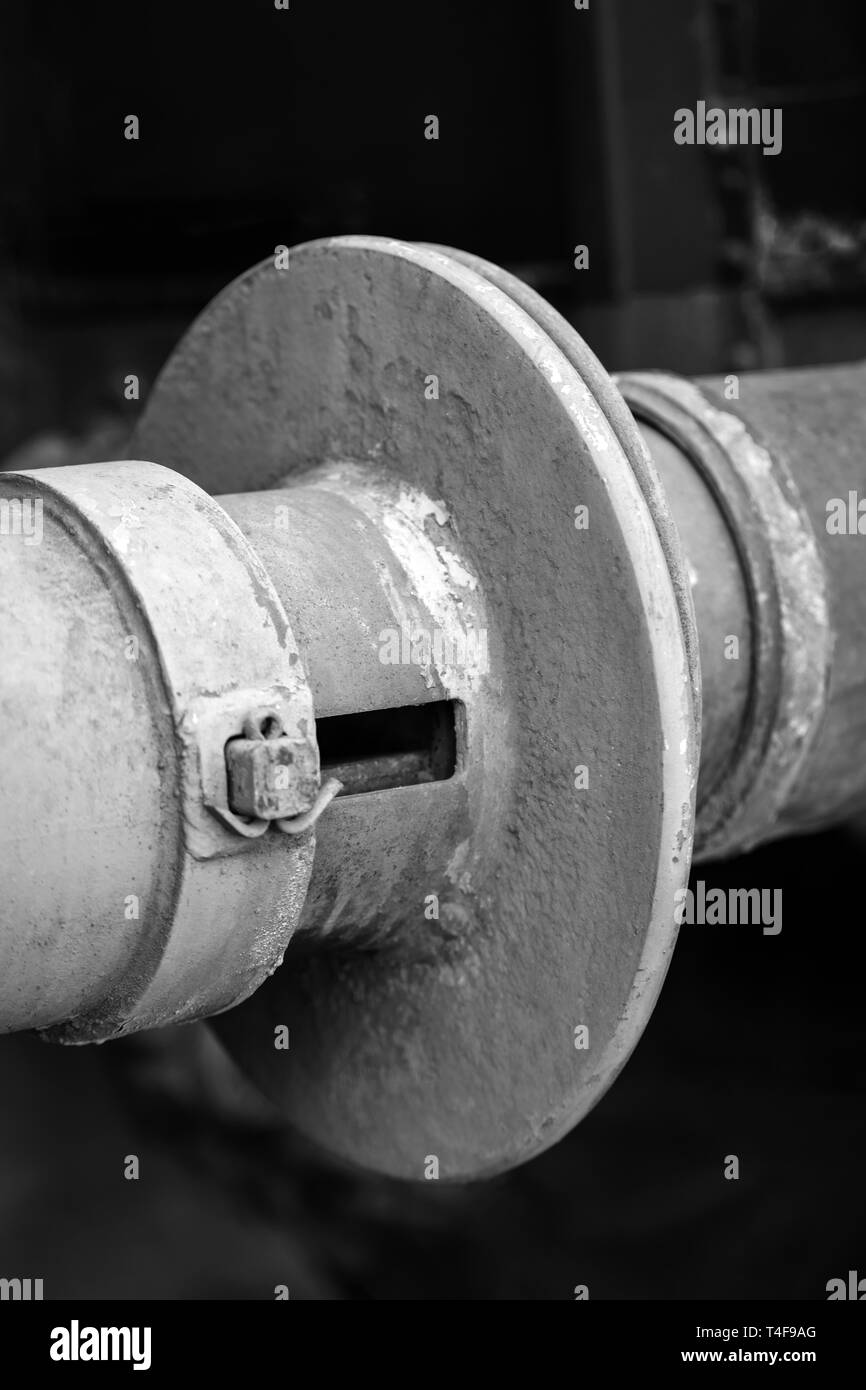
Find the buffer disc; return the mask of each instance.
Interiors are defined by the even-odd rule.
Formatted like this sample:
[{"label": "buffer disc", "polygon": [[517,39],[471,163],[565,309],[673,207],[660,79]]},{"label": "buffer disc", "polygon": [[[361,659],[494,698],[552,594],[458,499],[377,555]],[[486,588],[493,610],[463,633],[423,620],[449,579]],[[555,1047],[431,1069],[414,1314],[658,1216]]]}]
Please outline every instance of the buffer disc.
[{"label": "buffer disc", "polygon": [[[344,237],[301,245],[281,272],[269,261],[240,278],[210,305],[184,338],[157,383],[134,440],[135,453],[183,472],[214,494],[264,488],[330,460],[373,463],[445,505],[480,583],[491,625],[490,685],[502,714],[482,753],[497,790],[495,813],[474,828],[472,871],[461,884],[461,930],[442,932],[422,915],[425,885],[419,884],[418,925],[399,942],[378,950],[289,951],[282,967],[249,1001],[215,1021],[222,1039],[252,1077],[298,1128],[323,1148],[365,1168],[421,1179],[434,1156],[443,1180],[492,1173],[529,1158],[561,1138],[599,1098],[633,1048],[655,1003],[674,943],[676,894],[687,882],[693,824],[698,732],[694,629],[669,560],[674,544],[607,411],[567,350],[501,285],[449,253],[384,238]],[[274,1049],[274,1028],[290,1028],[289,1050]]]}]

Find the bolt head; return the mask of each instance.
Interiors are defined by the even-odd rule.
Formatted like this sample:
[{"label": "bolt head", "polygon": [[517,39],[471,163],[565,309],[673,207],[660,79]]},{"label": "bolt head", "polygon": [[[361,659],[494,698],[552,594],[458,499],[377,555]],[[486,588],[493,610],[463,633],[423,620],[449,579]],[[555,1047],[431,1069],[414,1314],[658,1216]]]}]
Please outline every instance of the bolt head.
[{"label": "bolt head", "polygon": [[238,816],[269,820],[293,817],[311,808],[318,790],[318,761],[314,745],[305,740],[292,739],[286,735],[276,737],[252,739],[240,737],[230,740],[226,747],[226,762],[230,809]]}]

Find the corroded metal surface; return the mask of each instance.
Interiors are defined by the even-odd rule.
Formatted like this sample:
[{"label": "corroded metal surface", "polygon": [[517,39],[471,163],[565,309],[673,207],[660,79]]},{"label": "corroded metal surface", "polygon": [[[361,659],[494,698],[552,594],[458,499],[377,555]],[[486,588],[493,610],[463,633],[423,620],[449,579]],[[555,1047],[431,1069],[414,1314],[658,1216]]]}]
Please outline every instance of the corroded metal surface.
[{"label": "corroded metal surface", "polygon": [[244,722],[241,734],[225,743],[225,753],[229,807],[237,815],[254,819],[277,820],[283,817],[292,817],[311,810],[319,785],[319,761],[311,730],[305,738],[290,738],[273,708],[261,708],[250,713]]},{"label": "corroded metal surface", "polygon": [[256,844],[237,835],[207,808],[206,801],[227,808],[224,741],[241,731],[243,712],[265,703],[279,710],[287,730],[312,729],[312,702],[286,618],[270,579],[241,534],[218,505],[183,478],[151,463],[123,462],[1,475],[2,497],[38,500],[43,531],[38,544],[0,544],[0,641],[4,650],[2,802],[27,808],[27,818],[4,826],[3,928],[0,932],[0,1019],[4,1028],[51,1027],[62,1040],[87,1041],[212,1013],[245,997],[278,964],[301,911],[313,855],[312,837],[293,842],[278,833]]},{"label": "corroded metal surface", "polygon": [[[402,785],[385,793],[339,798],[320,828],[312,879],[299,930],[333,941],[366,946],[391,940],[418,923],[418,905],[428,893],[438,893],[446,917],[454,890],[444,871],[483,823],[497,841],[505,834],[495,796],[496,776],[484,753],[500,721],[501,696],[489,673],[490,622],[479,581],[462,550],[454,520],[442,505],[376,465],[340,464],[305,471],[296,486],[220,499],[268,566],[299,640],[310,679],[317,719],[452,701],[458,710],[459,754],[454,776],[434,784]],[[358,759],[371,750],[362,745],[353,751]]]},{"label": "corroded metal surface", "polygon": [[[800,522],[774,527],[774,542],[788,570],[790,587],[797,595],[790,608],[794,619],[784,637],[792,648],[791,660],[824,668],[825,685],[822,714],[776,821],[763,838],[813,829],[852,816],[866,807],[866,488],[866,363],[742,375],[738,402],[723,399],[724,382],[706,378],[697,383],[703,396],[719,409],[733,414],[791,481]],[[807,634],[820,622],[822,608],[827,626],[822,655]],[[816,552],[823,574],[823,584],[811,588]],[[800,734],[808,736],[808,714],[794,711]],[[846,519],[842,529],[830,518],[843,507]],[[806,626],[806,635],[798,631],[798,610]]]},{"label": "corroded metal surface", "polygon": [[[446,526],[462,565],[476,577],[489,631],[485,718],[473,728],[470,696],[466,758],[483,760],[483,772],[460,817],[462,837],[449,863],[410,865],[401,888],[415,907],[404,932],[381,950],[315,949],[316,929],[252,1001],[218,1021],[221,1034],[264,1088],[313,1140],[357,1163],[418,1178],[433,1154],[445,1179],[490,1172],[531,1156],[557,1140],[599,1097],[638,1038],[663,979],[675,936],[674,896],[687,877],[696,768],[694,694],[681,613],[654,517],[612,425],[573,365],[535,320],[491,281],[440,252],[376,238],[343,238],[296,249],[284,274],[266,264],[242,278],[207,310],[178,349],[154,391],[134,445],[218,492],[302,478],[316,464],[366,468],[426,499],[437,509],[423,523],[432,537]],[[439,821],[438,802],[462,787],[460,772],[448,781],[337,800],[322,827],[317,859],[329,843],[350,884],[368,843],[361,803],[379,801],[378,838],[401,857],[407,826]],[[290,1027],[291,1049],[274,1050],[274,1029]],[[588,507],[589,529],[575,527],[575,508]],[[313,690],[320,679],[310,646],[308,662]],[[431,373],[439,381],[436,398],[424,397]],[[438,898],[438,916],[424,915],[430,897]],[[576,1031],[585,1028],[589,1047],[576,1046]]]},{"label": "corroded metal surface", "polygon": [[752,688],[737,750],[724,776],[699,803],[695,854],[708,859],[744,850],[778,832],[783,811],[808,760],[824,716],[833,650],[833,634],[824,566],[815,530],[781,450],[768,446],[735,405],[682,379],[658,373],[621,377],[621,386],[634,412],[679,441],[712,487],[738,546],[748,587],[752,636]]},{"label": "corroded metal surface", "polygon": [[[353,1163],[406,1177],[464,1178],[498,1171],[548,1148],[590,1109],[636,1044],[659,992],[676,935],[675,904],[690,867],[701,715],[697,612],[707,701],[697,851],[721,855],[864,805],[864,600],[856,489],[866,494],[863,370],[744,377],[736,405],[713,383],[632,374],[617,388],[574,331],[527,287],[475,256],[377,238],[347,237],[295,248],[286,271],[266,262],[230,286],[191,328],[156,385],[133,446],[174,470],[134,462],[4,475],[4,526],[38,495],[44,538],[23,527],[0,550],[0,628],[6,659],[0,706],[8,738],[3,797],[33,817],[11,841],[37,836],[41,862],[20,853],[6,886],[7,931],[0,931],[0,1018],[6,1027],[36,1026],[66,1041],[84,1041],[205,1014],[256,1082],[311,1140]],[[824,526],[829,489],[848,499],[852,545]],[[292,749],[311,751],[288,801],[274,780]],[[249,720],[264,707],[287,740],[279,757]],[[743,665],[728,674],[716,648],[741,627]],[[329,750],[320,782],[313,713]]]},{"label": "corroded metal surface", "polygon": [[430,249],[437,250],[469,267],[501,289],[533,319],[567,358],[605,415],[613,430],[645,498],[657,531],[680,613],[682,634],[687,656],[692,693],[692,716],[695,748],[689,750],[689,758],[700,756],[701,696],[701,667],[693,596],[682,545],[672,515],[671,500],[666,493],[651,451],[614,380],[574,327],[528,284],[497,265],[471,253],[449,247],[432,245]]},{"label": "corroded metal surface", "polygon": [[[642,418],[639,426],[652,454],[687,555],[688,580],[692,591],[700,648],[701,684],[701,752],[696,815],[699,822],[702,804],[728,772],[737,748],[750,695],[752,675],[752,634],[746,580],[733,532],[722,512],[712,490],[683,448]],[[727,660],[727,635],[738,634],[738,661]]]}]

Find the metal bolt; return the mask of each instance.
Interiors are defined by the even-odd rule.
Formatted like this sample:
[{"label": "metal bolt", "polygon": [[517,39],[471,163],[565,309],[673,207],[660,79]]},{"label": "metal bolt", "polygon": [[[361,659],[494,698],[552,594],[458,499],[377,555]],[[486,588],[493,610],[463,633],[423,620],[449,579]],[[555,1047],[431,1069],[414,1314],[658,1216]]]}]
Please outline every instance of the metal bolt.
[{"label": "metal bolt", "polygon": [[244,721],[242,736],[229,740],[225,749],[230,808],[236,815],[270,821],[290,818],[307,811],[312,807],[319,790],[318,760],[315,746],[310,740],[291,738],[286,734],[279,714],[273,709],[261,708],[252,712]]}]

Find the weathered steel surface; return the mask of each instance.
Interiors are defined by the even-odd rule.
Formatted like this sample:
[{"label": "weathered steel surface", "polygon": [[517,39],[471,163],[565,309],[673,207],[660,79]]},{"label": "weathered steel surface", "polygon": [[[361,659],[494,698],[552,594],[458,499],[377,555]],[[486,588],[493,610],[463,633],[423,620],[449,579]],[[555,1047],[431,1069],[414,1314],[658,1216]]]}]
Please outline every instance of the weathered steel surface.
[{"label": "weathered steel surface", "polygon": [[[482,661],[455,661],[468,653],[468,639],[488,626],[478,581],[468,566],[450,517],[439,504],[373,466],[345,465],[310,470],[296,487],[220,499],[268,566],[300,644],[318,719],[451,700],[459,702],[461,751],[455,776],[434,786],[402,786],[383,796],[371,793],[354,802],[341,797],[320,827],[312,880],[300,930],[359,945],[389,940],[410,924],[422,923],[425,894],[451,895],[445,869],[472,831],[472,804],[489,818],[496,814],[484,784],[483,731],[495,729],[497,699]],[[402,634],[437,633],[446,639],[417,652],[418,660],[381,659],[402,657]]]},{"label": "weathered steel surface", "polygon": [[348,763],[336,764],[328,770],[343,783],[344,795],[393,789],[403,786],[428,783],[438,780],[431,767],[431,760],[426,750],[360,758]]},{"label": "weathered steel surface", "polygon": [[[866,487],[863,446],[866,435],[866,369],[860,366],[804,372],[750,374],[728,382],[687,382],[661,374],[625,376],[620,383],[638,419],[649,425],[662,471],[666,474],[687,553],[694,558],[703,658],[714,737],[723,732],[727,748],[735,741],[727,766],[718,758],[699,789],[696,853],[703,858],[731,854],[798,828],[807,829],[856,811],[866,800],[863,752],[866,748],[866,608],[862,535],[834,535],[827,527],[831,500],[862,496]],[[720,523],[726,527],[737,558],[708,566],[702,549],[711,528],[718,546]],[[674,489],[690,468],[704,480],[711,495]],[[721,648],[734,637],[742,643],[738,658],[720,661]],[[744,702],[741,668],[749,672],[748,697]]]},{"label": "weathered steel surface", "polygon": [[[747,586],[735,538],[709,485],[681,447],[645,421],[640,428],[650,448],[682,540],[695,609],[700,645],[701,687],[701,750],[697,804],[698,823],[703,805],[729,771],[740,738],[750,695],[752,672],[752,634]],[[726,659],[726,638],[732,633],[739,637],[739,655],[736,661]]]},{"label": "weathered steel surface", "polygon": [[257,819],[274,820],[296,816],[311,809],[319,788],[319,761],[312,732],[305,738],[292,738],[286,734],[281,721],[274,710],[266,708],[253,711],[246,719],[240,736],[230,739],[225,746],[225,755],[229,806],[235,815]]},{"label": "weathered steel surface", "polygon": [[[553,1144],[598,1098],[636,1042],[660,987],[675,936],[674,895],[687,876],[696,766],[694,691],[682,615],[654,515],[611,423],[574,366],[545,330],[500,287],[443,253],[376,238],[344,238],[296,249],[284,274],[265,264],[236,283],[208,309],[175,353],[153,393],[134,446],[219,492],[302,477],[317,463],[372,470],[385,480],[384,516],[399,521],[387,493],[399,483],[439,509],[424,522],[475,576],[488,630],[489,670],[480,685],[484,719],[467,698],[466,765],[449,781],[338,799],[321,824],[313,889],[321,860],[335,866],[325,896],[309,895],[306,942],[249,1004],[219,1020],[220,1034],[289,1117],[317,1142],[353,1161],[397,1174],[422,1176],[427,1155],[437,1155],[443,1178],[495,1171]],[[445,863],[410,859],[399,884],[405,928],[381,950],[315,950],[321,916],[352,897],[394,857],[405,866],[405,837],[441,824],[442,798],[463,791],[457,852]],[[327,677],[299,636],[314,689]],[[291,1050],[274,1050],[274,1027],[291,1027]],[[588,507],[589,529],[575,527],[576,507]],[[438,379],[438,398],[424,396],[431,373]],[[574,1045],[580,1027],[588,1028],[589,1049]],[[430,895],[438,896],[438,917],[424,915]],[[369,861],[372,825],[381,854]],[[303,606],[301,590],[282,601]]]},{"label": "weathered steel surface", "polygon": [[228,812],[224,746],[250,708],[266,703],[279,710],[288,731],[312,729],[312,703],[285,614],[261,562],[220,507],[185,479],[151,463],[123,462],[1,475],[2,498],[38,500],[43,531],[37,544],[4,535],[0,544],[0,642],[5,659],[0,700],[4,738],[0,801],[22,814],[3,818],[4,889],[0,935],[0,1024],[4,1029],[56,1027],[55,1037],[82,1042],[212,1013],[243,998],[277,965],[298,919],[314,855],[312,836],[298,842],[276,833],[256,843],[238,835],[205,807],[208,800]]},{"label": "weathered steel surface", "polygon": [[[214,1027],[262,1088],[314,1142],[359,1165],[421,1178],[434,1157],[445,1180],[495,1172],[550,1146],[597,1101],[638,1039],[656,999],[676,937],[674,906],[691,858],[704,679],[697,852],[720,855],[866,806],[866,514],[866,368],[743,376],[735,403],[715,384],[640,373],[614,384],[571,327],[526,286],[475,256],[377,238],[345,237],[296,248],[285,272],[267,263],[239,279],[204,312],[165,367],[137,432],[133,449],[178,471],[135,462],[0,476],[5,523],[30,494],[44,503],[44,539],[18,534],[0,547],[1,716],[7,736],[0,795],[30,818],[6,835],[7,876],[0,944],[0,1023],[78,1042],[226,1009]],[[264,706],[285,731],[288,750],[309,750],[289,800],[275,779],[289,764],[248,722]],[[345,785],[315,827],[338,784],[320,786],[313,713],[335,742],[324,772]],[[830,501],[845,498],[854,532],[834,534],[827,524]],[[213,501],[177,474],[225,495]]]},{"label": "weathered steel surface", "polygon": [[[738,402],[722,400],[723,383],[709,378],[696,384],[720,410],[732,410],[791,480],[800,524],[773,531],[774,548],[784,560],[790,587],[799,591],[800,607],[807,606],[803,623],[791,623],[783,635],[791,660],[823,671],[822,713],[811,729],[801,764],[787,791],[778,821],[769,829],[772,836],[814,829],[862,811],[866,805],[866,363],[802,370],[742,375]],[[808,604],[822,606],[827,624],[823,652],[817,652],[814,638],[806,640],[822,613],[808,611]],[[794,711],[792,717],[805,737],[808,712]],[[816,551],[822,574],[821,587],[813,585]],[[836,526],[842,503],[847,522],[840,532]],[[809,540],[797,539],[807,530]]]},{"label": "weathered steel surface", "polygon": [[692,721],[695,727],[695,750],[689,749],[689,758],[700,755],[701,695],[701,668],[693,591],[672,509],[673,500],[664,486],[653,453],[614,381],[586,342],[552,305],[526,283],[497,265],[471,253],[448,247],[432,245],[431,249],[438,250],[464,264],[501,289],[533,319],[567,358],[584,383],[611,426],[645,498],[657,530],[680,613],[682,636],[686,649],[692,693]]}]

